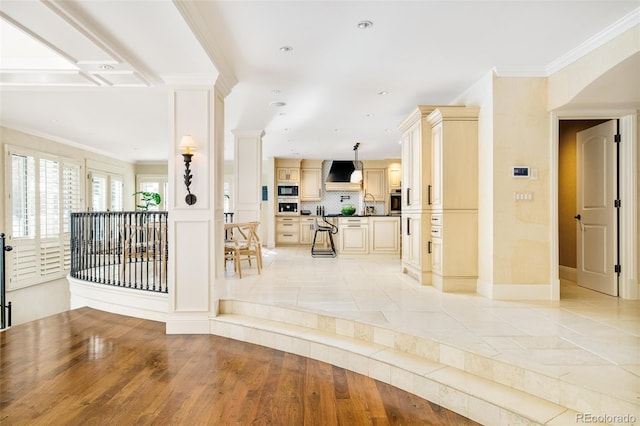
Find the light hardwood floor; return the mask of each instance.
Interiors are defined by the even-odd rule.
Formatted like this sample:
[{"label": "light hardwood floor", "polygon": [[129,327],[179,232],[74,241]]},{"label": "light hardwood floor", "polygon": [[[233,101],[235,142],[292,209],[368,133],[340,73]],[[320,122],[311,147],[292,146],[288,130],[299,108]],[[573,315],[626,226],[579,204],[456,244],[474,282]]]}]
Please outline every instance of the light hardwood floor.
[{"label": "light hardwood floor", "polygon": [[127,425],[158,424],[185,425],[387,425],[471,425],[476,423],[418,397],[364,376],[321,362],[263,347],[209,335],[166,335],[162,323],[106,313],[88,308],[82,308],[14,327],[0,334],[0,425]]}]

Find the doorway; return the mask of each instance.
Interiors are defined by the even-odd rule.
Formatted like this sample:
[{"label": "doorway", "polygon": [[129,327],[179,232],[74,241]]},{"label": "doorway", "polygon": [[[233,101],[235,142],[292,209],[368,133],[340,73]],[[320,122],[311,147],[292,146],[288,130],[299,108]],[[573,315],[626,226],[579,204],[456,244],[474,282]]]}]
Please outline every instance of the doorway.
[{"label": "doorway", "polygon": [[[620,174],[619,185],[613,184],[623,193],[616,198],[625,200],[622,209],[615,210],[614,227],[608,233],[618,233],[620,239],[612,239],[604,248],[612,260],[607,262],[605,269],[613,271],[616,264],[628,264],[625,273],[615,275],[616,290],[608,291],[598,288],[593,289],[607,294],[629,298],[638,298],[637,278],[635,268],[637,253],[636,247],[638,238],[636,231],[637,213],[635,190],[637,182],[636,163],[636,145],[635,124],[637,119],[634,115],[621,118],[618,122],[615,118],[567,119],[556,118],[558,135],[557,180],[558,274],[559,278],[584,285],[587,280],[579,275],[580,261],[584,261],[584,257],[579,258],[578,244],[582,244],[579,238],[585,235],[585,222],[578,220],[578,165],[577,134],[596,126],[608,126],[601,123],[612,122],[616,127],[620,122],[623,141],[621,149]],[[603,229],[591,226],[593,221],[589,219],[591,228],[587,228],[591,238]],[[554,290],[555,298],[561,298],[559,280],[556,280]],[[596,264],[604,269],[604,260]],[[584,244],[592,244],[593,240],[587,239]],[[588,178],[592,179],[594,173],[587,173]]]}]

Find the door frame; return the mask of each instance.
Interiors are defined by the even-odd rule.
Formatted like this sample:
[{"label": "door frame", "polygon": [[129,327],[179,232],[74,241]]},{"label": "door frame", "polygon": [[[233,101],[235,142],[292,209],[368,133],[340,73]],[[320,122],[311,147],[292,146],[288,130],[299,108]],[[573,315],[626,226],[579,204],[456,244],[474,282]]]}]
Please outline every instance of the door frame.
[{"label": "door frame", "polygon": [[566,111],[551,111],[551,142],[550,187],[550,242],[551,300],[560,300],[559,254],[558,193],[558,187],[559,167],[558,163],[559,151],[559,120],[602,119],[619,119],[622,138],[620,148],[620,162],[619,166],[620,180],[620,195],[622,202],[620,214],[620,250],[619,254],[622,271],[619,278],[619,297],[625,299],[638,299],[640,295],[638,284],[638,219],[637,152],[637,112],[633,110],[568,110]]}]

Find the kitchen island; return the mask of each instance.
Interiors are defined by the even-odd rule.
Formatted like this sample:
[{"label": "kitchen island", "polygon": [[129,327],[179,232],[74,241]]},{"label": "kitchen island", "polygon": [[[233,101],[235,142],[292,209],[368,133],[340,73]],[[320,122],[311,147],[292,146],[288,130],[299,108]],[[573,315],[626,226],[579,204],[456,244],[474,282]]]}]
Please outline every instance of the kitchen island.
[{"label": "kitchen island", "polygon": [[[338,229],[338,233],[334,235],[335,245],[339,255],[375,255],[400,256],[400,215],[354,215],[350,216],[336,215],[326,215],[324,217],[328,223],[335,225]],[[296,216],[288,215],[286,216],[276,216],[277,245],[310,245],[313,240],[315,230],[314,226],[316,218],[321,225],[323,222],[323,216],[303,215]],[[326,244],[324,233],[319,233],[317,244]]]}]

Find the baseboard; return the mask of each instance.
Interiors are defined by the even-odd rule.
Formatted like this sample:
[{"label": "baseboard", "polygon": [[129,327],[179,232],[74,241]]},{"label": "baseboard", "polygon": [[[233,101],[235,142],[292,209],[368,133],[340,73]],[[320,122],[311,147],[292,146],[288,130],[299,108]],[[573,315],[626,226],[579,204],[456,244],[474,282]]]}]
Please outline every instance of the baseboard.
[{"label": "baseboard", "polygon": [[166,334],[211,334],[210,321],[210,315],[207,313],[196,313],[198,314],[178,315],[173,315],[167,318],[166,323]]},{"label": "baseboard", "polygon": [[559,267],[559,275],[560,279],[563,279],[568,280],[573,282],[577,282],[577,270],[578,269],[561,265]]},{"label": "baseboard", "polygon": [[477,293],[490,299],[499,300],[553,300],[552,293],[552,286],[549,284],[496,284],[478,279],[477,282]]},{"label": "baseboard", "polygon": [[74,309],[86,306],[108,312],[156,321],[165,322],[167,318],[168,306],[168,295],[164,293],[158,293],[131,289],[88,282],[68,277],[70,293],[70,308]]}]

